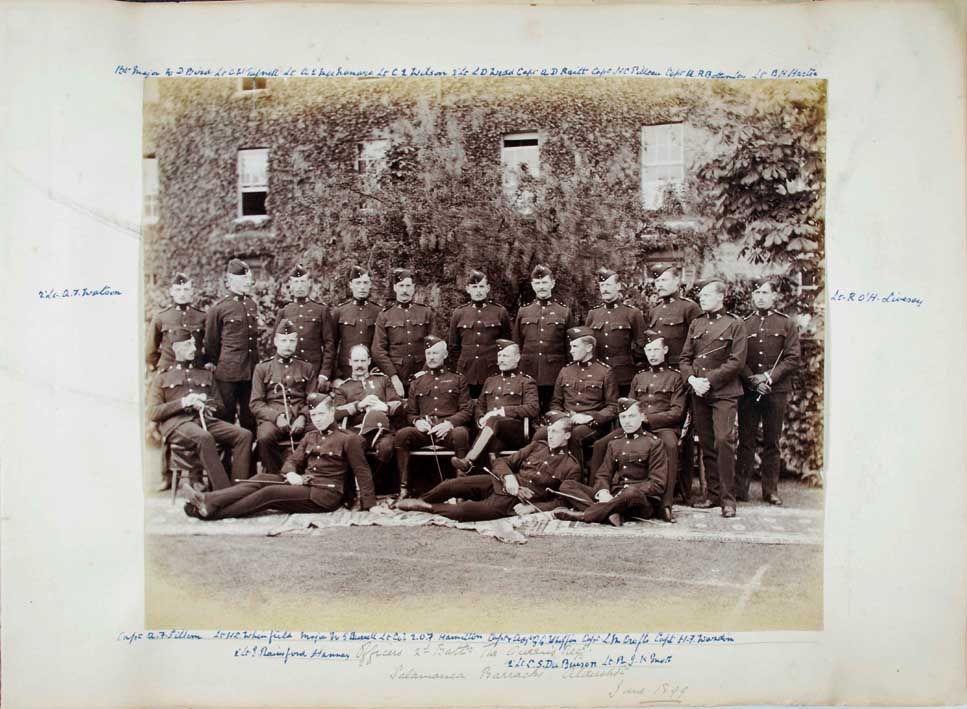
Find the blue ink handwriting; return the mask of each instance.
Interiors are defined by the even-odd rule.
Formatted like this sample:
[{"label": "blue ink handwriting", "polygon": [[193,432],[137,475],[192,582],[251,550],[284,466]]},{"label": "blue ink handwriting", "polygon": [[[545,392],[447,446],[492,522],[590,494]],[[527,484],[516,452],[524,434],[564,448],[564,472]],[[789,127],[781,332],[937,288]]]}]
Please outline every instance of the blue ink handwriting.
[{"label": "blue ink handwriting", "polygon": [[100,288],[75,288],[51,289],[37,290],[39,299],[56,299],[77,298],[101,296],[122,296],[122,292],[106,285]]},{"label": "blue ink handwriting", "polygon": [[876,303],[889,304],[907,304],[921,307],[924,301],[921,297],[904,295],[895,291],[890,291],[887,295],[882,295],[875,291],[842,291],[837,288],[829,300],[832,302],[839,302],[872,304]]}]

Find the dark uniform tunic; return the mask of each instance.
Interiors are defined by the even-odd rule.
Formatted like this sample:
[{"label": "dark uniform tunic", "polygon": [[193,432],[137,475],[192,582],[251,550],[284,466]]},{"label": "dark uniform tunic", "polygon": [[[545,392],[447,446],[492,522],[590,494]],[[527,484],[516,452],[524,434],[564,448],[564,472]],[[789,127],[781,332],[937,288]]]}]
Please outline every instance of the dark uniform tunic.
[{"label": "dark uniform tunic", "polygon": [[700,308],[694,301],[678,296],[672,295],[661,298],[651,311],[649,329],[661,334],[665,345],[669,348],[665,361],[670,367],[677,368],[681,351],[684,345],[691,322],[703,314]]},{"label": "dark uniform tunic", "polygon": [[473,398],[479,395],[479,391],[488,376],[497,372],[496,356],[497,352],[496,339],[510,337],[510,323],[508,314],[504,306],[488,301],[468,303],[455,309],[451,318],[449,333],[449,355],[456,364],[455,369],[463,374],[466,379]]},{"label": "dark uniform tunic", "polygon": [[421,370],[425,365],[424,338],[430,333],[432,314],[427,306],[415,303],[402,304],[397,302],[382,310],[377,317],[373,345],[373,359],[377,367],[389,377],[398,376],[405,386],[413,375]]},{"label": "dark uniform tunic", "polygon": [[[523,424],[524,418],[535,420],[539,413],[538,387],[531,377],[517,370],[501,372],[488,378],[484,384],[475,406],[475,417],[478,422],[488,411],[504,408],[504,415],[490,417],[484,425],[494,430],[494,435],[483,452],[504,450],[509,447],[518,447],[526,443]],[[534,431],[533,424],[529,430]]]},{"label": "dark uniform tunic", "polygon": [[[346,475],[350,471],[354,474],[362,508],[367,510],[375,504],[372,477],[358,436],[338,429],[334,424],[322,432],[314,429],[307,432],[293,454],[288,457],[280,474],[261,473],[250,482],[238,484],[231,488],[206,495],[205,503],[209,511],[207,519],[248,516],[268,509],[274,509],[290,513],[328,512],[336,509],[342,500]],[[314,485],[256,485],[255,481],[282,482],[287,472],[298,472]]]},{"label": "dark uniform tunic", "polygon": [[[679,372],[662,364],[657,366],[650,366],[636,374],[630,385],[629,396],[637,400],[641,411],[645,418],[643,427],[657,436],[663,442],[668,466],[667,482],[662,503],[669,508],[672,504],[678,471],[678,441],[685,416],[686,398],[684,382]],[[625,434],[620,428],[595,442],[591,467],[595,472],[605,459],[607,444]]]},{"label": "dark uniform tunic", "polygon": [[[289,319],[296,326],[298,337],[296,356],[311,363],[313,367],[313,379],[321,372],[328,378],[333,378],[331,369],[335,345],[329,306],[307,298],[297,298],[280,309],[277,315],[274,331],[278,331],[279,324],[285,319]],[[330,370],[323,370],[324,361],[329,361]]]},{"label": "dark uniform tunic", "polygon": [[[607,445],[604,461],[595,473],[593,487],[572,482],[562,485],[562,491],[580,498],[581,502],[569,500],[573,507],[585,508],[585,522],[601,522],[615,512],[629,514],[649,518],[656,512],[667,484],[667,464],[664,446],[658,437],[640,428],[636,433],[624,434]],[[609,491],[614,497],[612,501],[595,503],[594,495],[603,490]]]},{"label": "dark uniform tunic", "polygon": [[221,397],[225,405],[225,420],[232,424],[237,410],[240,425],[250,430],[255,430],[255,421],[249,409],[252,375],[258,360],[259,317],[256,302],[249,297],[232,293],[212,305],[206,313],[205,352],[207,360],[216,365],[215,376]]},{"label": "dark uniform tunic", "polygon": [[542,412],[547,410],[557,376],[569,359],[569,347],[566,331],[575,325],[575,319],[569,307],[558,302],[538,299],[520,308],[512,326],[512,339],[520,345],[521,351],[520,369],[534,378],[537,384]]},{"label": "dark uniform tunic", "polygon": [[[387,419],[391,419],[396,410],[400,408],[402,403],[389,378],[381,373],[375,372],[365,375],[362,379],[348,378],[335,390],[336,420],[339,421],[348,418],[348,429],[356,432],[363,423],[365,412],[357,409],[351,405],[373,394],[390,407],[386,415]],[[395,439],[392,430],[383,429],[377,436],[375,431],[361,435],[365,438],[368,446],[372,446],[374,438],[376,458],[379,462],[385,464],[392,458]]]},{"label": "dark uniform tunic", "polygon": [[196,347],[196,363],[200,365],[204,362],[205,345],[204,340],[206,315],[203,311],[189,304],[174,304],[158,312],[151,321],[146,342],[146,360],[150,369],[165,369],[175,364],[176,360],[171,344],[171,332],[179,330],[187,330],[193,335]]},{"label": "dark uniform tunic", "polygon": [[636,370],[635,363],[640,357],[644,342],[645,327],[643,314],[638,308],[618,302],[599,305],[588,313],[585,325],[593,329],[597,345],[595,355],[598,359],[613,368],[616,383],[621,393],[625,392]]},{"label": "dark uniform tunic", "polygon": [[295,357],[285,358],[278,356],[260,362],[256,367],[253,377],[250,407],[258,422],[257,436],[259,456],[265,470],[270,473],[278,473],[287,453],[291,452],[288,440],[288,431],[284,431],[276,425],[277,418],[285,413],[287,403],[290,426],[301,415],[305,417],[308,426],[308,415],[307,396],[317,390],[316,380],[313,376],[313,365],[306,361]]},{"label": "dark uniform tunic", "polygon": [[[581,470],[578,461],[564,447],[551,451],[546,441],[535,441],[508,457],[498,459],[494,464],[494,473],[501,477],[500,482],[489,475],[471,475],[445,481],[422,496],[423,500],[432,504],[433,513],[462,521],[474,521],[495,519],[511,515],[514,508],[521,500],[507,493],[502,480],[507,476],[515,475],[520,487],[529,489],[533,494],[529,501],[534,507],[527,506],[529,512],[552,509],[560,505],[560,498],[547,491],[559,489],[564,482],[580,480]],[[441,504],[452,497],[462,498],[471,501],[454,504]]]},{"label": "dark uniform tunic", "polygon": [[[442,368],[434,370],[428,370],[413,380],[410,384],[407,405],[407,418],[410,425],[399,431],[396,437],[395,452],[402,485],[408,485],[410,451],[433,443],[452,448],[457,457],[465,456],[469,448],[469,432],[466,426],[472,421],[472,406],[465,378],[461,374]],[[433,425],[447,421],[453,425],[453,429],[441,439],[432,437],[427,433],[419,431],[414,424],[419,419],[429,419]]]},{"label": "dark uniform tunic", "polygon": [[331,378],[348,378],[352,371],[349,362],[350,350],[357,344],[363,344],[372,350],[376,319],[381,310],[380,306],[367,300],[350,299],[332,308],[331,313],[333,348],[327,351],[320,371]]},{"label": "dark uniform tunic", "polygon": [[[249,474],[252,434],[248,431],[215,418],[223,406],[212,373],[206,369],[196,368],[188,364],[177,363],[158,373],[154,378],[149,389],[147,400],[147,414],[149,419],[157,423],[160,431],[166,440],[181,439],[196,446],[202,466],[208,474],[214,489],[228,487],[231,483],[226,473],[216,448],[216,442],[232,447],[232,469],[234,478],[246,478]],[[199,412],[193,407],[186,409],[182,406],[181,399],[191,393],[208,395],[206,403],[213,413],[204,412],[205,426],[201,424]]]},{"label": "dark uniform tunic", "polygon": [[[748,351],[745,365],[740,375],[746,390],[738,402],[739,422],[739,443],[736,474],[736,491],[739,498],[747,498],[753,465],[757,431],[761,420],[764,438],[761,471],[763,498],[777,492],[780,460],[779,441],[793,378],[801,363],[799,329],[795,321],[783,314],[773,310],[751,314],[744,322],[748,340]],[[771,393],[759,396],[750,380],[754,374],[771,374]]]},{"label": "dark uniform tunic", "polygon": [[735,431],[736,403],[742,391],[739,375],[745,363],[747,351],[746,333],[742,322],[734,315],[719,311],[706,314],[692,322],[680,359],[681,374],[686,383],[691,376],[708,379],[712,388],[703,396],[692,395],[694,424],[702,446],[703,459],[710,498],[724,506],[735,506]]}]

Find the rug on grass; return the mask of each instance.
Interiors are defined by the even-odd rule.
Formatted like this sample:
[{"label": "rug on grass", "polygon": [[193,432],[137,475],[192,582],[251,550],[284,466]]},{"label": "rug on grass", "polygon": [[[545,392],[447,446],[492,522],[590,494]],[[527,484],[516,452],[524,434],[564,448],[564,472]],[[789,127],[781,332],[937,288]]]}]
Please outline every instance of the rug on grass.
[{"label": "rug on grass", "polygon": [[146,533],[157,535],[211,535],[278,536],[323,534],[326,530],[356,526],[410,527],[439,526],[473,531],[506,543],[525,543],[529,537],[548,536],[640,536],[683,541],[698,540],[768,544],[822,544],[823,511],[800,509],[740,505],[738,517],[730,519],[722,518],[717,509],[706,511],[676,506],[677,524],[669,524],[658,521],[628,521],[620,529],[607,525],[555,520],[550,513],[538,513],[482,522],[457,522],[444,517],[423,512],[401,512],[381,505],[367,512],[342,509],[329,513],[295,514],[266,514],[243,519],[230,519],[207,522],[188,517],[182,510],[183,501],[173,506],[170,501],[149,499],[145,514]]}]

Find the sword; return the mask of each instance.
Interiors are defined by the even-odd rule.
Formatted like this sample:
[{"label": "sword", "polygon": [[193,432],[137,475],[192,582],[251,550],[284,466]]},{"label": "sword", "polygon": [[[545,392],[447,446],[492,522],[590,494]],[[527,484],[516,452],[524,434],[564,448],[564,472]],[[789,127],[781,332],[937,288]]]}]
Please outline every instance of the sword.
[{"label": "sword", "polygon": [[[547,488],[547,491],[553,494],[570,499],[586,504],[595,504],[594,502],[590,503],[586,500],[582,498],[555,490]],[[635,521],[650,522],[651,520],[635,516],[631,516],[628,518]]]},{"label": "sword", "polygon": [[[773,373],[781,357],[784,352],[784,347],[777,356],[776,360],[773,365],[768,374],[769,379],[771,383]],[[756,404],[760,401],[764,394],[759,393],[756,399]]]},{"label": "sword", "polygon": [[[291,485],[286,481],[270,481],[246,479],[234,479],[234,482],[239,483],[244,483],[262,485]],[[303,485],[311,487],[330,488],[336,488],[337,484],[321,483],[311,481],[307,482],[304,482]]]},{"label": "sword", "polygon": [[[530,506],[539,513],[544,512],[530,501],[518,494],[512,495],[523,504]],[[479,466],[492,477],[503,485],[502,477],[498,476],[485,466]],[[504,486],[504,490],[506,491],[506,486]]]},{"label": "sword", "polygon": [[292,423],[288,406],[287,401],[286,389],[283,382],[277,382],[274,387],[275,391],[279,391],[281,387],[282,398],[283,396],[284,411],[287,424],[287,429],[291,452],[295,453],[295,447],[291,429]]}]

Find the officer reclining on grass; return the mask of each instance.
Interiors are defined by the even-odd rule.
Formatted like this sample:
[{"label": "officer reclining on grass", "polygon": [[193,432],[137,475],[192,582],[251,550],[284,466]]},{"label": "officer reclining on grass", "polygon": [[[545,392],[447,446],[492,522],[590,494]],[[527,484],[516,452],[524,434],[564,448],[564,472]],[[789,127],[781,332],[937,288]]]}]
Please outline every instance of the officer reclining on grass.
[{"label": "officer reclining on grass", "polygon": [[662,517],[664,507],[661,499],[667,480],[667,462],[662,440],[643,428],[644,417],[637,399],[620,398],[619,403],[619,421],[625,436],[613,440],[608,444],[604,460],[595,475],[593,487],[574,481],[567,481],[561,485],[561,493],[568,495],[567,502],[581,511],[562,510],[556,513],[557,518],[593,523],[607,521],[617,527],[623,523],[622,515],[645,518]]},{"label": "officer reclining on grass", "polygon": [[294,453],[287,458],[280,474],[262,473],[230,488],[205,494],[189,489],[185,491],[189,498],[184,508],[189,516],[207,520],[247,516],[269,509],[290,513],[330,512],[339,507],[343,494],[345,476],[350,468],[355,475],[362,509],[367,510],[376,503],[370,469],[366,461],[360,436],[340,429],[334,424],[335,408],[332,397],[313,393],[310,401],[314,405],[309,414],[316,429],[307,432]]},{"label": "officer reclining on grass", "polygon": [[[568,450],[567,445],[573,425],[569,418],[563,416],[547,428],[547,441],[534,441],[513,455],[495,460],[493,473],[473,474],[444,481],[419,498],[405,498],[398,501],[395,507],[400,510],[430,512],[459,521],[480,521],[552,509],[561,505],[559,499],[548,491],[558,489],[564,482],[580,480],[581,470],[578,461]],[[453,497],[470,499],[456,504],[440,504]]]}]

